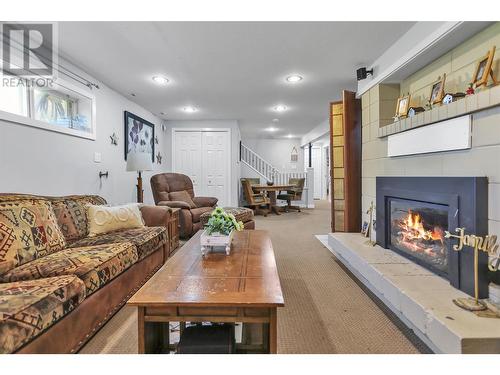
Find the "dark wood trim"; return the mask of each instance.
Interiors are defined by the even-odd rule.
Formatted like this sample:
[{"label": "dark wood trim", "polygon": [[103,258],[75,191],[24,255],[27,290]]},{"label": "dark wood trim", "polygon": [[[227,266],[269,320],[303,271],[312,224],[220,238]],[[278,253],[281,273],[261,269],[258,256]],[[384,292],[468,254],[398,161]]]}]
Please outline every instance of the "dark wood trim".
[{"label": "dark wood trim", "polygon": [[344,114],[343,120],[345,139],[344,155],[345,169],[345,185],[344,189],[346,209],[345,210],[345,232],[358,232],[361,228],[361,149],[362,145],[361,134],[361,100],[356,98],[356,93],[343,90]]}]

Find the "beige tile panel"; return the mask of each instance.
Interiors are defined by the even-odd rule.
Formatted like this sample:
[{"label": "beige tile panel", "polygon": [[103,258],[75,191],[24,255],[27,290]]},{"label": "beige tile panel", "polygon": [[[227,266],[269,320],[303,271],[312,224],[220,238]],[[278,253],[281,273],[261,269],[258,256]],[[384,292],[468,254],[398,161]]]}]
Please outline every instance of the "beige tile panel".
[{"label": "beige tile panel", "polygon": [[345,200],[339,199],[334,199],[334,210],[339,211],[343,211],[345,208]]},{"label": "beige tile panel", "polygon": [[392,119],[395,114],[396,110],[397,103],[397,99],[393,100],[383,100],[379,102],[380,106],[379,119],[386,119],[384,120]]},{"label": "beige tile panel", "polygon": [[[451,67],[451,53],[447,53],[419,71],[415,73],[403,81],[405,86],[409,87],[409,92],[412,94],[418,90],[425,88],[433,83],[440,77],[445,73],[448,74],[452,72]],[[403,92],[400,94],[404,94]]]},{"label": "beige tile panel", "polygon": [[[500,221],[500,183],[489,183],[488,200],[489,206],[488,215],[488,220]],[[496,233],[491,233],[494,234],[500,235],[500,232]]]},{"label": "beige tile panel", "polygon": [[[455,71],[469,64],[473,63],[475,64],[481,57],[485,56],[489,49],[494,45],[496,45],[498,50],[500,46],[500,23],[497,22],[466,41],[451,51],[452,57],[452,70]],[[496,53],[496,59],[500,58]]]},{"label": "beige tile panel", "polygon": [[369,114],[370,122],[378,121],[380,117],[379,114],[380,114],[380,110],[379,101],[376,102],[371,104],[369,108],[370,110]]},{"label": "beige tile panel", "polygon": [[472,147],[494,145],[500,145],[500,107],[496,107],[473,114],[472,141]]},{"label": "beige tile panel", "polygon": [[370,141],[370,126],[366,126],[362,127],[362,143],[365,143]]},{"label": "beige tile panel", "polygon": [[369,90],[363,94],[361,98],[361,101],[362,109],[367,109],[370,104],[370,90]]},{"label": "beige tile panel", "polygon": [[467,150],[457,151],[442,153],[443,167],[443,174],[446,176],[487,176],[490,183],[500,183],[500,169],[499,165],[500,155],[500,146],[497,145],[493,146],[487,146],[474,148]]},{"label": "beige tile panel", "polygon": [[362,109],[362,126],[367,126],[370,122],[370,107],[367,107]]},{"label": "beige tile panel", "polygon": [[377,102],[379,101],[379,85],[375,85],[377,86],[373,86],[369,91],[370,101],[370,105],[372,105]]},{"label": "beige tile panel", "polygon": [[379,87],[379,101],[388,100],[390,100],[395,101],[400,95],[400,85],[398,84],[380,84]]}]

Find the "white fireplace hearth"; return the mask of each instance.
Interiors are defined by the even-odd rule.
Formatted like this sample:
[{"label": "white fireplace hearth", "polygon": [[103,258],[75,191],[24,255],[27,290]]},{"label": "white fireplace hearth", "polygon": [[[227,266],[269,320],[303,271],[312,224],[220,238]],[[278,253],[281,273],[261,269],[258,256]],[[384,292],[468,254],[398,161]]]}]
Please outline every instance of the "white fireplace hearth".
[{"label": "white fireplace hearth", "polygon": [[451,300],[468,295],[453,287],[448,281],[395,252],[380,247],[366,244],[366,238],[357,233],[332,233],[327,236],[318,236],[319,240],[368,288],[379,298],[436,353],[500,353],[500,319],[479,317],[456,306]]}]

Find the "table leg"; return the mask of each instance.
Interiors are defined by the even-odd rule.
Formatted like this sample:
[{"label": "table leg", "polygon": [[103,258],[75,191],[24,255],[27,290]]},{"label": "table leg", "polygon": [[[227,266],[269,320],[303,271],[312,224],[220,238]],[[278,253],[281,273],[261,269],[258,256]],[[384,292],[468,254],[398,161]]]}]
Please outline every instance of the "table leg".
[{"label": "table leg", "polygon": [[141,354],[145,354],[145,319],[144,321],[145,308],[143,307],[138,307],[138,353]]},{"label": "table leg", "polygon": [[272,190],[270,191],[268,191],[268,196],[270,200],[271,204],[271,211],[275,213],[277,215],[281,215],[280,210],[281,209],[277,206],[276,191]]},{"label": "table leg", "polygon": [[269,332],[269,350],[270,354],[277,354],[277,308],[271,308],[270,311]]},{"label": "table leg", "polygon": [[169,343],[169,322],[145,322],[145,307],[138,307],[138,354],[150,354],[168,351]]}]

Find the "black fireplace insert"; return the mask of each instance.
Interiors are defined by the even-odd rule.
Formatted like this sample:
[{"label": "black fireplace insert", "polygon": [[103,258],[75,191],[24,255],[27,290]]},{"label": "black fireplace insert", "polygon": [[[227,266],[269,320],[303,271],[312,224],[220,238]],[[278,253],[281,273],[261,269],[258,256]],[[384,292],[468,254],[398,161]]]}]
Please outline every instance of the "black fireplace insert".
[{"label": "black fireplace insert", "polygon": [[[384,248],[390,249],[439,275],[448,279],[453,286],[471,295],[474,293],[473,249],[467,248],[459,252],[452,250],[455,242],[444,237],[445,230],[453,233],[457,227],[465,227],[468,234],[487,235],[488,186],[487,177],[377,177],[376,184],[377,194],[376,203],[376,227],[377,243]],[[486,298],[488,294],[488,281],[487,254],[482,253],[479,260],[479,290],[480,298]]]}]

